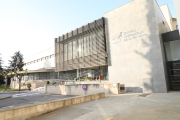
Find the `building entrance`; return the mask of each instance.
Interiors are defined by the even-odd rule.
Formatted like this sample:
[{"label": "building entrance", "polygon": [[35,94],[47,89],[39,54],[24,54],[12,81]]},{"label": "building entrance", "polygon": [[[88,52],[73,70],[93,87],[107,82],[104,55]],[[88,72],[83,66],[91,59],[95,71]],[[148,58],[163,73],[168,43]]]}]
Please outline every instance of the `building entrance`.
[{"label": "building entrance", "polygon": [[162,34],[165,50],[167,63],[167,68],[169,75],[170,89],[173,90],[180,90],[180,35],[178,30],[174,30],[176,31],[172,31],[167,33]]},{"label": "building entrance", "polygon": [[171,62],[168,62],[169,77],[171,90],[180,90],[180,61],[175,61]]}]

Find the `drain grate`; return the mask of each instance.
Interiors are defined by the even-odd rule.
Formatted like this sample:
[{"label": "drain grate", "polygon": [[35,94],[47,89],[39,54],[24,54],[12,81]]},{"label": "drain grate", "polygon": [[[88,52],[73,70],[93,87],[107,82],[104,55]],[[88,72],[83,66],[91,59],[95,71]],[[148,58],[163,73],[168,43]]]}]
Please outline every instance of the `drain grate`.
[{"label": "drain grate", "polygon": [[151,94],[142,94],[138,96],[142,97],[146,97]]}]

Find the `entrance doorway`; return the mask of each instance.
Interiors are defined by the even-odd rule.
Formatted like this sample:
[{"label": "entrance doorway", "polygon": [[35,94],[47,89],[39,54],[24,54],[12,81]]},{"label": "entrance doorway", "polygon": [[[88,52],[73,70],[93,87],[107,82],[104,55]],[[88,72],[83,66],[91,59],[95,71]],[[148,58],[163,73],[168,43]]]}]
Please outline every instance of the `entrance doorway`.
[{"label": "entrance doorway", "polygon": [[170,61],[172,62],[168,62],[168,65],[169,77],[171,90],[180,90],[180,61]]},{"label": "entrance doorway", "polygon": [[180,90],[180,37],[179,30],[174,30],[176,31],[172,31],[167,33],[162,34],[163,42],[164,42],[165,54],[167,62],[167,70],[169,74],[168,74],[169,76],[170,90]]}]

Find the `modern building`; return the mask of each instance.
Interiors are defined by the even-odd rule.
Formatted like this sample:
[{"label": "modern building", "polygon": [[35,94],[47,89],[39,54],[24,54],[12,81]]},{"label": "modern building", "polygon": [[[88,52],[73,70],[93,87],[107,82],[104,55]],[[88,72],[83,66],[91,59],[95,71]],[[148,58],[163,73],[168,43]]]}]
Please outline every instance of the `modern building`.
[{"label": "modern building", "polygon": [[[174,2],[175,10],[177,18],[178,19],[177,22],[178,23],[180,24],[180,9],[179,4],[180,6],[180,1],[178,0],[173,0]],[[178,27],[178,29],[179,29],[179,28]]]},{"label": "modern building", "polygon": [[172,18],[169,8],[167,4],[164,5],[160,7],[160,8],[169,26],[172,32],[173,31],[178,29],[177,19],[176,18]]},{"label": "modern building", "polygon": [[56,72],[55,74],[55,64],[54,60],[55,62],[54,51],[54,47],[50,48],[41,52],[35,54],[28,57],[24,59],[25,63],[25,65],[23,69],[26,70],[27,68],[28,74],[23,77],[24,82],[25,81],[30,80],[41,80],[54,79],[58,79],[57,74]]},{"label": "modern building", "polygon": [[119,83],[125,85],[125,92],[160,92],[165,93],[171,90],[176,90],[180,89],[180,40],[178,28],[177,19],[172,17],[167,5],[159,6],[155,0],[132,0],[131,2],[105,13],[103,17],[65,34],[61,35],[55,39],[55,65],[54,74],[56,74],[56,79],[88,81],[103,80],[107,80],[111,83]]}]

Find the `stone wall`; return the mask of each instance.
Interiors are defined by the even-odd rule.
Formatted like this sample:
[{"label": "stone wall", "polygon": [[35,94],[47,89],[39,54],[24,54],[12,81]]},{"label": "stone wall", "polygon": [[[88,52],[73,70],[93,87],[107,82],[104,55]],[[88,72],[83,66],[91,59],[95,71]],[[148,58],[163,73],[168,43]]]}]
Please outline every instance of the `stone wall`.
[{"label": "stone wall", "polygon": [[[124,84],[126,88],[126,92],[142,92],[147,93],[158,92],[167,93],[166,79],[167,80],[165,71],[166,67],[164,63],[165,60],[162,39],[160,38],[161,34],[170,31],[159,7],[156,2],[157,1],[151,0],[134,0],[126,4],[108,12],[104,14],[105,21],[106,37],[108,57],[108,61],[109,83],[119,83]],[[164,21],[158,21],[162,19]]]}]

